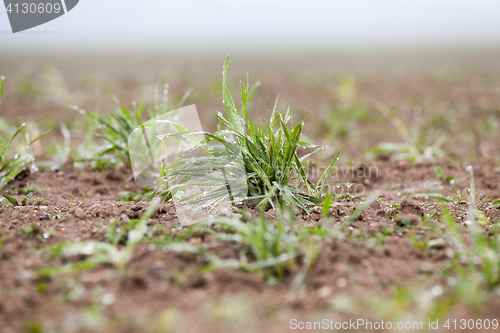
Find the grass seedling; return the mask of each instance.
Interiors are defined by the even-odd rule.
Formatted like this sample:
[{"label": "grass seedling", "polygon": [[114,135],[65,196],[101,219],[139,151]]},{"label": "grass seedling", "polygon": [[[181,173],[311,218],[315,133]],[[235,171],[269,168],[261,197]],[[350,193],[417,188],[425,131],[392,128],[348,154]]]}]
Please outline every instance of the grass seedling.
[{"label": "grass seedling", "polygon": [[131,165],[127,142],[129,136],[135,128],[141,125],[143,121],[142,116],[145,105],[143,101],[138,108],[131,112],[121,105],[114,95],[111,94],[117,105],[112,110],[109,116],[102,116],[96,113],[92,113],[77,109],[81,112],[92,118],[99,126],[101,130],[100,135],[105,144],[96,152],[95,157],[84,161],[93,161],[102,162],[110,159],[114,165],[120,163],[129,169]]},{"label": "grass seedling", "polygon": [[436,166],[434,170],[434,172],[436,176],[438,179],[443,181],[444,179],[444,173],[442,169],[438,166]]},{"label": "grass seedling", "polygon": [[[23,199],[20,203],[14,198],[10,196],[5,193],[3,193],[4,199],[3,197],[1,201],[0,199],[0,204],[7,206],[28,206],[30,200],[34,193],[33,192],[29,192]],[[34,206],[37,206],[41,204],[47,197],[44,198],[35,202]]]},{"label": "grass seedling", "polygon": [[[257,218],[246,217],[246,223],[236,218],[220,218],[210,223],[210,229],[219,229],[218,233],[211,231],[214,241],[206,244],[194,245],[177,240],[173,241],[172,239],[163,241],[164,244],[156,243],[166,252],[186,252],[200,254],[208,264],[203,270],[205,271],[220,268],[240,269],[246,271],[260,271],[267,279],[269,283],[277,283],[281,281],[293,266],[291,260],[301,255],[300,248],[300,243],[293,229],[289,227],[280,219],[275,223],[268,223],[263,213]],[[236,248],[239,253],[239,259],[222,259],[208,250],[222,243]],[[198,224],[198,228],[203,225]]]},{"label": "grass seedling", "polygon": [[8,154],[11,147],[10,145],[12,140],[19,134],[19,129],[9,142],[0,142],[0,189],[4,187],[6,184],[12,180],[20,173],[24,170],[26,161],[25,159],[18,155],[13,156],[9,158]]},{"label": "grass seedling", "polygon": [[453,247],[456,254],[454,256],[455,260],[450,273],[458,277],[455,289],[460,299],[477,304],[481,303],[487,293],[497,290],[500,285],[500,233],[498,227],[490,227],[482,224],[482,227],[489,228],[489,232],[481,231],[481,219],[487,219],[481,214],[477,214],[477,210],[475,204],[476,195],[473,172],[472,168],[468,168],[471,174],[471,178],[469,190],[470,195],[468,213],[468,219],[464,224],[467,226],[472,242],[465,242],[457,226],[458,222],[455,221],[450,212],[444,204],[441,205],[441,219],[446,225],[445,238]]},{"label": "grass seedling", "polygon": [[494,200],[489,206],[489,208],[496,208],[496,209],[500,208],[500,200]]},{"label": "grass seedling", "polygon": [[30,184],[21,188],[14,188],[14,186],[10,186],[10,187],[7,192],[7,194],[16,194],[18,195],[23,194],[27,194],[31,193],[36,194],[45,190],[41,187],[35,184]]},{"label": "grass seedling", "polygon": [[44,276],[77,271],[83,269],[92,269],[98,265],[104,263],[110,264],[117,268],[121,273],[125,273],[126,267],[132,258],[135,247],[142,241],[147,230],[147,221],[154,212],[157,206],[157,202],[153,202],[139,220],[132,220],[129,222],[131,226],[128,231],[126,243],[124,247],[117,245],[123,235],[118,235],[121,237],[107,237],[108,242],[97,242],[93,241],[79,242],[65,242],[54,246],[49,249],[52,258],[67,257],[77,255],[85,255],[87,258],[80,262],[68,264],[62,267],[56,268],[45,268],[38,271],[39,275]]},{"label": "grass seedling", "polygon": [[135,228],[141,223],[142,219],[138,219],[132,220],[126,222],[122,222],[114,218],[112,218],[107,228],[106,227],[105,241],[113,245],[125,245],[127,242],[129,232]]},{"label": "grass seedling", "polygon": [[[78,163],[84,163],[89,162],[91,166],[94,170],[101,170],[106,169],[113,165],[118,163],[115,156],[106,156],[102,157],[96,156],[102,147],[101,143],[96,141],[96,133],[100,125],[91,117],[87,117],[79,120],[67,125],[63,123],[59,123],[59,130],[63,140],[57,140],[52,138],[49,146],[45,148],[44,154],[51,157],[51,161],[46,161],[38,164],[47,168],[59,168],[69,157],[73,157],[74,161]],[[81,142],[77,147],[71,146],[74,141]],[[81,113],[86,113],[82,109]]]},{"label": "grass seedling", "polygon": [[419,250],[424,250],[428,248],[430,237],[424,237],[426,238],[410,235],[409,237],[410,241],[414,244],[415,248]]},{"label": "grass seedling", "polygon": [[452,196],[445,196],[440,194],[434,193],[409,193],[405,192],[401,194],[404,195],[409,196],[411,197],[428,199],[430,198],[439,200],[445,202],[452,202],[456,201],[454,197]]},{"label": "grass seedling", "polygon": [[147,200],[148,198],[151,194],[151,192],[147,190],[143,190],[142,193],[137,193],[129,191],[123,191],[119,193],[120,197],[123,202],[140,201]]},{"label": "grass seedling", "polygon": [[[264,214],[260,214],[258,219],[244,223],[234,219],[223,222],[237,231],[234,237],[227,237],[224,235],[220,235],[221,239],[226,240],[234,240],[245,246],[241,252],[241,258],[242,268],[245,268],[247,261],[246,253],[254,256],[257,262],[252,265],[254,267],[262,266],[265,270],[267,274],[271,274],[281,280],[284,276],[285,268],[282,263],[297,256],[299,244],[298,240],[294,233],[290,227],[285,226],[283,219],[279,219],[275,225],[266,221]],[[275,263],[268,266],[269,263]]]},{"label": "grass seedling", "polygon": [[325,116],[325,128],[327,134],[325,139],[330,140],[335,137],[348,138],[351,133],[350,127],[354,124],[366,122],[368,118],[367,115],[366,107],[363,102],[359,101],[358,90],[356,84],[356,78],[352,75],[343,75],[340,80],[334,91],[334,95],[337,105]]}]

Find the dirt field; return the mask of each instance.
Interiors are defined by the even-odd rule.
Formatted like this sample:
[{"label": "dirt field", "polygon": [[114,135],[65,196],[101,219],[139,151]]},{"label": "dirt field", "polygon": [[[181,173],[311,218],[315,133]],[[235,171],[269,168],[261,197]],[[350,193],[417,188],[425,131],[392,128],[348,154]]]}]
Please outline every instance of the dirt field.
[{"label": "dirt field", "polygon": [[[471,69],[446,65],[414,71],[407,75],[366,75],[355,73],[321,73],[304,69],[280,73],[250,72],[250,80],[261,80],[250,108],[250,115],[267,119],[277,94],[281,111],[290,106],[295,118],[306,117],[304,135],[317,143],[330,146],[308,162],[311,179],[318,179],[317,169],[328,164],[339,149],[344,146],[332,183],[353,184],[330,187],[337,195],[328,207],[311,207],[307,212],[296,208],[294,218],[286,222],[296,234],[308,230],[298,255],[284,263],[280,279],[267,271],[226,268],[207,269],[207,254],[169,248],[171,241],[207,248],[207,252],[221,259],[240,260],[244,244],[219,239],[218,233],[232,233],[215,225],[181,227],[172,203],[161,203],[147,221],[148,232],[135,248],[124,270],[111,263],[101,263],[87,269],[64,271],[51,270],[82,262],[89,256],[75,254],[52,259],[48,248],[61,243],[83,241],[109,242],[109,235],[145,213],[149,204],[143,197],[135,201],[123,201],[124,197],[142,193],[131,179],[132,171],[121,164],[95,171],[89,163],[66,161],[68,148],[77,160],[91,150],[86,136],[89,119],[64,105],[78,105],[89,112],[96,108],[106,114],[113,101],[104,91],[110,87],[126,108],[143,97],[149,102],[154,101],[154,84],[141,79],[93,81],[88,77],[70,80],[55,69],[17,76],[6,83],[0,114],[11,125],[25,120],[38,135],[52,126],[52,132],[33,145],[41,172],[23,172],[1,190],[21,202],[27,193],[34,193],[30,203],[46,198],[39,206],[0,206],[0,332],[294,332],[292,323],[316,322],[342,323],[351,320],[392,323],[423,323],[402,331],[417,332],[429,329],[429,322],[439,321],[439,331],[462,331],[460,326],[445,327],[446,320],[499,320],[500,301],[497,287],[500,283],[498,234],[500,187],[500,76],[484,66]],[[190,87],[194,89],[184,104],[196,104],[206,130],[215,130],[217,122],[211,111],[223,110],[219,77],[208,75],[202,79],[171,79],[168,95],[174,105]],[[462,243],[457,244],[443,209],[447,207]],[[271,208],[263,213],[268,224],[276,225],[280,218]],[[349,327],[345,331],[392,331],[387,327]],[[402,144],[391,152],[373,148],[382,143]],[[237,97],[239,76],[230,75],[230,87]],[[249,203],[241,209],[257,219],[259,211]],[[492,243],[482,244],[474,234],[473,226]],[[124,233],[116,242],[117,249],[125,249],[127,237]],[[307,251],[314,248],[318,256],[307,266]],[[64,122],[72,136],[65,139],[59,123]],[[484,258],[493,258],[490,271]],[[248,254],[250,262],[258,260],[255,254]],[[368,207],[352,214],[366,202]],[[100,145],[98,135],[92,144]]]}]

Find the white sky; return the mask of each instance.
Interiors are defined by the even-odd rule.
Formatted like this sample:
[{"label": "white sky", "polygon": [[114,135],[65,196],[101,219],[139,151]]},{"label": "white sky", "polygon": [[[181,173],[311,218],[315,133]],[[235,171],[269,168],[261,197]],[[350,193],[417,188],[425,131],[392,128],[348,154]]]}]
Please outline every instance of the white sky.
[{"label": "white sky", "polygon": [[379,0],[287,1],[185,0],[181,1],[153,0],[80,0],[79,4],[69,13],[51,22],[22,33],[12,34],[4,8],[0,8],[0,52],[51,50],[58,49],[74,51],[109,51],[124,49],[144,52],[162,49],[205,51],[212,49],[227,51],[245,47],[258,51],[271,50],[275,48],[298,48],[319,47],[332,49],[350,46],[360,47],[415,46],[462,46],[467,45],[500,46],[500,1],[494,0]]}]

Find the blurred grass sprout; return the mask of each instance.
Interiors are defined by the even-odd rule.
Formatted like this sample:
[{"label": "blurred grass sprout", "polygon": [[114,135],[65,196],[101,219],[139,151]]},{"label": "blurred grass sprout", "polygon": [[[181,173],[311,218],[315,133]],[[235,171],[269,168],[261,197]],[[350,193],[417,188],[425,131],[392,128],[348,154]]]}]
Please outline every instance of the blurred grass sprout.
[{"label": "blurred grass sprout", "polygon": [[143,215],[137,220],[133,220],[129,221],[130,227],[128,230],[126,243],[124,247],[119,246],[117,241],[125,235],[120,234],[118,239],[116,234],[111,235],[108,229],[107,242],[86,241],[80,242],[66,242],[53,246],[48,250],[50,254],[51,258],[58,258],[79,255],[88,257],[81,262],[71,263],[67,264],[61,267],[40,269],[37,273],[41,276],[48,276],[56,274],[67,273],[84,269],[92,269],[98,265],[104,263],[108,263],[114,266],[122,273],[124,273],[128,264],[132,258],[136,246],[142,241],[147,230],[147,221],[153,214],[157,206],[157,201],[151,203]]},{"label": "blurred grass sprout", "polygon": [[[490,225],[486,217],[476,209],[476,195],[473,172],[472,168],[470,168],[471,178],[469,189],[470,197],[468,209],[468,220],[464,223],[467,227],[468,235],[462,235],[452,214],[445,204],[441,204],[441,218],[448,228],[445,235],[448,241],[453,247],[453,256],[454,260],[449,273],[457,277],[454,289],[457,298],[476,305],[481,304],[488,292],[497,291],[500,284],[500,268],[499,264],[500,252],[500,231],[497,225]],[[488,232],[481,231],[481,228],[486,228]],[[468,237],[472,241],[465,241]]]},{"label": "blurred grass sprout", "polygon": [[391,155],[393,160],[398,161],[406,160],[410,162],[419,163],[425,161],[435,162],[437,158],[443,155],[441,147],[445,140],[444,136],[440,137],[432,143],[428,142],[427,128],[420,128],[418,122],[414,124],[412,131],[407,127],[396,114],[385,105],[375,99],[373,106],[392,122],[393,127],[397,129],[404,142],[402,143],[383,142],[367,151],[377,156],[387,154]]},{"label": "blurred grass sprout", "polygon": [[[3,193],[4,198],[0,199],[0,204],[7,206],[28,206],[29,202],[31,198],[34,194],[34,192],[29,192],[20,202],[18,201],[14,198],[5,193]],[[42,199],[35,202],[34,206],[36,206],[42,203],[47,197]]]},{"label": "blurred grass sprout", "polygon": [[368,119],[366,107],[364,103],[359,100],[355,77],[352,75],[342,75],[338,84],[333,90],[331,94],[337,104],[327,115],[325,119],[325,128],[328,132],[326,139],[330,139],[338,136],[344,138],[348,137],[352,125],[354,124],[366,122]]},{"label": "blurred grass sprout", "polygon": [[[112,108],[109,115],[101,115],[97,112],[88,112],[76,106],[72,107],[75,110],[90,117],[97,126],[96,134],[102,139],[103,145],[94,153],[92,157],[78,160],[77,162],[89,162],[97,169],[104,169],[112,165],[122,165],[131,169],[131,164],[128,143],[128,138],[134,129],[141,126],[144,122],[166,112],[173,107],[169,104],[168,91],[168,84],[164,84],[162,89],[162,84],[160,79],[157,84],[155,96],[155,105],[151,108],[147,108],[144,99],[139,105],[133,101],[133,109],[127,109],[118,99],[113,93],[108,91],[115,104]],[[190,95],[191,90],[188,90],[182,97],[177,104],[177,108],[181,106]]]}]

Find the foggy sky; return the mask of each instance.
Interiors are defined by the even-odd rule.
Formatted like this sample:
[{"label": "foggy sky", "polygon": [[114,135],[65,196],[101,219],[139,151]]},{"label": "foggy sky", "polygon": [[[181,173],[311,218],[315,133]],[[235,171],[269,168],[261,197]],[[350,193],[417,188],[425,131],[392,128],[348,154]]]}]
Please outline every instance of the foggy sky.
[{"label": "foggy sky", "polygon": [[258,51],[271,50],[275,48],[323,48],[417,46],[500,46],[500,1],[490,0],[405,0],[281,1],[230,1],[226,0],[206,1],[195,0],[179,1],[144,0],[82,0],[72,11],[53,21],[22,33],[12,34],[4,8],[0,8],[0,52],[66,50],[98,51],[129,50],[137,51],[174,50],[207,51],[213,49],[226,50],[248,48]]}]

